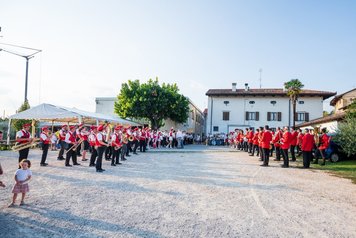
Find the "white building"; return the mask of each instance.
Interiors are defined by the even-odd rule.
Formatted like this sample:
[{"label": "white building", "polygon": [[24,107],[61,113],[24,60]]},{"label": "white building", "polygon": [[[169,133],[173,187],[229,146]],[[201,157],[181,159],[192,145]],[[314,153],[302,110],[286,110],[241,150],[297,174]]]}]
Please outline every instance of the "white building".
[{"label": "white building", "polygon": [[[249,127],[257,128],[258,127],[268,125],[273,128],[292,125],[292,105],[289,98],[283,89],[250,89],[246,83],[244,89],[237,89],[234,82],[231,89],[210,89],[206,94],[208,97],[208,112],[206,124],[206,134],[227,133],[237,128],[242,129]],[[302,90],[297,103],[295,119],[297,124],[323,116],[323,100],[335,95],[337,93],[312,90]]]},{"label": "white building", "polygon": [[117,99],[116,97],[97,97],[96,99],[95,97],[96,107],[95,112],[98,113],[100,113],[112,115],[118,115],[114,113],[114,104]]},{"label": "white building", "polygon": [[[202,111],[189,99],[189,116],[186,122],[181,124],[173,121],[169,119],[165,120],[165,125],[159,130],[170,130],[171,127],[182,130],[186,131],[193,134],[202,136],[204,133],[204,116]],[[94,112],[112,115],[116,115],[114,111],[114,104],[117,99],[116,97],[98,97],[95,99],[96,105],[96,111]]]}]

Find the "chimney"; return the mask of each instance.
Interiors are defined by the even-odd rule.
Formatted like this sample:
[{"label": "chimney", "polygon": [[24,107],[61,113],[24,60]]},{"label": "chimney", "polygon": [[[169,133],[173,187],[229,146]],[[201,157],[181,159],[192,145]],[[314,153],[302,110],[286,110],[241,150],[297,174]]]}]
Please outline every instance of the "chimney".
[{"label": "chimney", "polygon": [[249,91],[248,83],[245,83],[245,91]]},{"label": "chimney", "polygon": [[232,91],[235,92],[236,92],[236,87],[237,83],[232,83]]}]

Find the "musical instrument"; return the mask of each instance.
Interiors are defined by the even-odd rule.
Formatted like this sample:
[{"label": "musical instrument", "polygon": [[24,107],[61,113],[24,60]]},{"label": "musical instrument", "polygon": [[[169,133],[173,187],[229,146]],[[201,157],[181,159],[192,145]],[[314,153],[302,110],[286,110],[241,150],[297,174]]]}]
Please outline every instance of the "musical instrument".
[{"label": "musical instrument", "polygon": [[132,135],[131,134],[128,138],[128,139],[130,142],[134,141],[135,137]]},{"label": "musical instrument", "polygon": [[68,149],[68,151],[73,150],[75,151],[84,140],[82,137],[78,142],[78,143],[73,145],[73,146]]},{"label": "musical instrument", "polygon": [[125,144],[127,144],[129,139],[127,135],[125,133],[122,137],[122,142]]},{"label": "musical instrument", "polygon": [[40,141],[40,139],[38,138],[34,138],[34,139],[28,142],[20,144],[17,143],[16,145],[11,148],[13,151],[17,151],[22,150],[28,148],[37,146]]}]

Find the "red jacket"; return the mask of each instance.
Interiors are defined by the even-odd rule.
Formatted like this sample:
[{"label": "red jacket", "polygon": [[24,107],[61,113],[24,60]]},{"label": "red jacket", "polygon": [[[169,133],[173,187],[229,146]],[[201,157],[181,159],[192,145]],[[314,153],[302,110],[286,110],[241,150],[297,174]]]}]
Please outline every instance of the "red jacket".
[{"label": "red jacket", "polygon": [[272,139],[272,134],[271,132],[267,130],[268,131],[264,131],[262,134],[261,143],[262,141],[261,146],[262,148],[269,149],[270,147],[270,143]]},{"label": "red jacket", "polygon": [[279,142],[282,136],[282,132],[281,131],[277,131],[275,134],[275,135],[272,141],[275,147],[280,147],[280,142]]},{"label": "red jacket", "polygon": [[292,146],[296,146],[297,145],[297,141],[298,133],[297,131],[293,131],[291,134],[291,138],[290,145]]},{"label": "red jacket", "polygon": [[297,139],[297,143],[300,147],[302,144],[302,143],[304,135],[303,133],[299,132],[298,135]]},{"label": "red jacket", "polygon": [[312,151],[313,147],[314,147],[314,143],[315,143],[313,135],[312,135],[308,133],[307,133],[303,136],[301,146],[301,150],[304,151],[308,152]]},{"label": "red jacket", "polygon": [[282,141],[283,143],[281,144],[281,148],[284,149],[288,149],[290,148],[291,134],[289,131],[287,131],[283,133]]},{"label": "red jacket", "polygon": [[253,143],[254,132],[251,130],[250,132],[249,130],[248,137],[248,143]]},{"label": "red jacket", "polygon": [[327,149],[329,147],[330,137],[328,135],[324,134],[323,134],[320,139],[320,144],[319,149]]},{"label": "red jacket", "polygon": [[258,139],[259,133],[256,132],[253,137],[253,144],[255,145],[259,145]]}]

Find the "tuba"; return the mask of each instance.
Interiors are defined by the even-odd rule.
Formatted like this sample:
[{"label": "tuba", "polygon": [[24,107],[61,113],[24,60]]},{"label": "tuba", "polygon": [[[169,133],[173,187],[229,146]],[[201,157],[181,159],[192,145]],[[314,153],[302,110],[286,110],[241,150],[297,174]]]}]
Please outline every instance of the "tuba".
[{"label": "tuba", "polygon": [[129,139],[128,140],[128,136],[126,134],[122,136],[122,142],[125,144],[127,144]]},{"label": "tuba", "polygon": [[128,139],[130,142],[134,141],[135,137],[132,135],[131,134],[128,138]]}]

